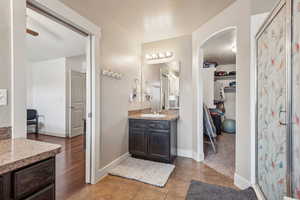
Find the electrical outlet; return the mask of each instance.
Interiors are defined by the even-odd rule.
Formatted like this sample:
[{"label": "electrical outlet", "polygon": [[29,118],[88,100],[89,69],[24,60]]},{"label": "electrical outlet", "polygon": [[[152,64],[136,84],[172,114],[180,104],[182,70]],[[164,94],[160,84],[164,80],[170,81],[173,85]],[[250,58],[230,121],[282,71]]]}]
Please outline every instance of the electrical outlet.
[{"label": "electrical outlet", "polygon": [[0,89],[0,106],[7,106],[7,89]]}]

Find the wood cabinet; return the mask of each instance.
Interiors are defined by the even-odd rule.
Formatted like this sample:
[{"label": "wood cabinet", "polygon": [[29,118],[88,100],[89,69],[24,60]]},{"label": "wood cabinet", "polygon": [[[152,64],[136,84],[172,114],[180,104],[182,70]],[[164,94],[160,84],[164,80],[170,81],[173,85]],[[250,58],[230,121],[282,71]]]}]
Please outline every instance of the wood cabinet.
[{"label": "wood cabinet", "polygon": [[161,162],[172,163],[177,155],[177,120],[168,121],[164,120],[153,120],[133,119],[129,119],[129,151],[132,156],[137,158],[141,158]]},{"label": "wood cabinet", "polygon": [[55,200],[55,158],[51,158],[25,167],[5,174],[0,176],[0,199],[3,200]]}]

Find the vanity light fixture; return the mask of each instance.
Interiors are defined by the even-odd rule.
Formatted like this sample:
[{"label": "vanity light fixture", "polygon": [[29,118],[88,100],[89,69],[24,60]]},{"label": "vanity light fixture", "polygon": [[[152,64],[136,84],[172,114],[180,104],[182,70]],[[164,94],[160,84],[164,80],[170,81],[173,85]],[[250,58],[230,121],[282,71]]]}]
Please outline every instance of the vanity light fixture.
[{"label": "vanity light fixture", "polygon": [[122,79],[123,75],[120,73],[114,72],[110,70],[104,69],[102,71],[102,75],[104,76],[118,80]]},{"label": "vanity light fixture", "polygon": [[158,59],[159,58],[158,54],[152,54],[152,59]]},{"label": "vanity light fixture", "polygon": [[152,60],[163,59],[172,57],[174,54],[173,52],[167,51],[168,52],[163,52],[150,54],[146,54],[145,56],[146,60]]},{"label": "vanity light fixture", "polygon": [[172,57],[173,56],[173,52],[171,52],[167,51],[166,53],[166,57]]},{"label": "vanity light fixture", "polygon": [[164,53],[159,53],[159,58],[162,59],[166,57],[166,54]]},{"label": "vanity light fixture", "polygon": [[145,57],[147,60],[152,60],[153,59],[152,55],[148,54],[146,54]]}]

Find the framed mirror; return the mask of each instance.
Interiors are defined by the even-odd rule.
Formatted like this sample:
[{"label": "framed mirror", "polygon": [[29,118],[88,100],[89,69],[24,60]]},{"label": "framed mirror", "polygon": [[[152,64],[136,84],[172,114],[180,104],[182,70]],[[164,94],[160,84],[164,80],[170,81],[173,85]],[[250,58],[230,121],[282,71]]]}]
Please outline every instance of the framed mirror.
[{"label": "framed mirror", "polygon": [[151,108],[152,112],[160,112],[164,110],[179,110],[180,104],[180,61],[171,61],[171,62],[156,64],[146,64],[143,66],[142,73],[143,84],[142,87],[142,94],[144,107]]}]

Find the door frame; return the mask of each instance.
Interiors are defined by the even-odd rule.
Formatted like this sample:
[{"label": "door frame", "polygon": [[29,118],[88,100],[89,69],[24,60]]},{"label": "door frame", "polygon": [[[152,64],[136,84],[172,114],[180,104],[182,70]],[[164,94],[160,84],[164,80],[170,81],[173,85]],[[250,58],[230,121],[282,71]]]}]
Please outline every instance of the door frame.
[{"label": "door frame", "polygon": [[292,109],[292,49],[291,45],[292,41],[292,0],[280,0],[275,6],[267,17],[257,33],[255,37],[255,70],[254,74],[255,92],[255,142],[255,161],[254,159],[255,165],[255,189],[258,190],[259,194],[266,198],[261,188],[258,184],[258,165],[257,161],[258,157],[258,145],[257,141],[258,135],[258,58],[258,40],[266,29],[272,23],[274,19],[285,5],[287,10],[286,15],[286,67],[287,65],[286,74],[286,84],[287,88],[286,101],[287,107],[286,116],[287,126],[286,124],[287,138],[287,177],[286,175],[287,182],[286,187],[288,196],[292,196],[292,153],[291,155],[292,149],[292,123],[293,118]]},{"label": "door frame", "polygon": [[[44,12],[50,14],[62,22],[68,24],[78,32],[86,33],[87,41],[87,68],[87,106],[87,124],[86,147],[86,183],[95,184],[97,181],[96,174],[100,161],[100,123],[100,81],[99,72],[100,61],[98,56],[100,51],[101,28],[80,15],[68,7],[64,4],[57,0],[26,0],[18,1],[10,0],[11,4],[11,38],[13,46],[11,50],[12,54],[11,57],[12,61],[12,86],[13,98],[12,108],[13,114],[12,118],[14,122],[13,137],[17,137],[26,138],[26,98],[17,98],[25,93],[25,78],[19,78],[24,76],[24,72],[26,64],[27,63],[25,57],[26,47],[25,43],[26,33],[19,30],[25,30],[26,24],[26,20],[25,18],[27,3],[33,5]],[[18,99],[18,103],[14,102]]]},{"label": "door frame", "polygon": [[[200,43],[199,48],[198,56],[199,60],[199,75],[201,74],[201,70],[203,69],[204,60],[204,56],[203,45],[212,38],[217,35],[226,31],[231,30],[235,30],[237,34],[238,30],[238,26],[228,26],[213,33]],[[202,76],[200,80],[199,78],[198,86],[196,86],[201,88],[200,90],[202,95],[198,97],[201,99],[198,103],[198,108],[197,113],[199,116],[200,121],[198,121],[199,126],[198,124],[199,129],[203,129],[203,115],[202,108],[204,104],[203,89],[203,80]],[[205,160],[204,151],[204,145],[200,145],[203,144],[203,138],[204,134],[202,130],[198,130],[197,132],[198,138],[197,146],[198,154],[202,153],[201,160]],[[236,116],[236,130],[239,123],[239,121],[237,116],[239,116],[238,109],[237,99],[237,95],[238,89],[235,96],[236,102],[235,108],[236,112],[235,114]],[[237,161],[235,158],[235,171],[237,167]],[[235,139],[235,146],[237,143],[237,136]],[[238,41],[236,38],[236,46],[238,46]],[[235,153],[235,157],[236,157],[236,153],[238,149],[236,147]],[[238,48],[236,55],[236,58],[239,50]],[[239,76],[238,72],[237,74],[237,78]],[[236,132],[236,135],[240,133]],[[199,90],[200,89],[196,90],[199,91]],[[199,139],[202,138],[202,140]]]}]

